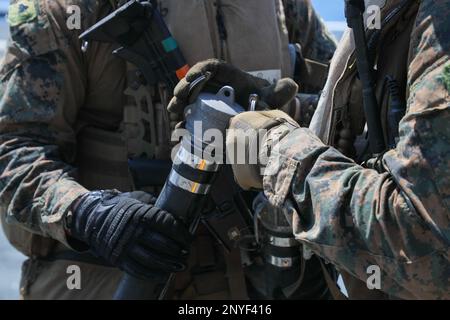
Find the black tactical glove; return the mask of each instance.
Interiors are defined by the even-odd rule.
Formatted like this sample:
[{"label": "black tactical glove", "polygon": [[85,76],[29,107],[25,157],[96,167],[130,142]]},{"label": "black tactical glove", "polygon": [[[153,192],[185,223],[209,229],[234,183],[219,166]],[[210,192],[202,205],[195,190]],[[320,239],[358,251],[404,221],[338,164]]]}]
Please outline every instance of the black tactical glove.
[{"label": "black tactical glove", "polygon": [[291,79],[282,79],[272,85],[266,80],[253,76],[223,61],[215,59],[211,59],[196,64],[190,69],[185,78],[180,81],[174,90],[174,96],[168,106],[169,113],[182,114],[186,106],[192,104],[196,99],[200,92],[205,92],[216,93],[224,86],[228,85],[234,88],[236,98],[236,102],[245,108],[249,105],[249,97],[253,94],[257,94],[259,98],[256,105],[257,110],[280,108],[290,102],[295,96],[298,90],[297,84]]},{"label": "black tactical glove", "polygon": [[153,197],[143,193],[121,193],[117,191],[93,191],[83,196],[75,205],[69,232],[75,238],[87,244],[93,253],[126,272],[136,277],[154,278],[169,273],[182,271],[186,266],[186,262],[191,236],[184,224],[168,213],[152,205],[136,200],[136,198],[148,202],[154,201]]}]

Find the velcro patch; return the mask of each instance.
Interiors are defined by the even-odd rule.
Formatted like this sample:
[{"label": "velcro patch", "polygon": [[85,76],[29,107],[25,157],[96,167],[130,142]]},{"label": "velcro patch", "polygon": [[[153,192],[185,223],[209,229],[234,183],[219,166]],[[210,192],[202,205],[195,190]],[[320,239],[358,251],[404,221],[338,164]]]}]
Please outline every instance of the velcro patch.
[{"label": "velcro patch", "polygon": [[36,18],[37,14],[36,1],[34,0],[20,0],[16,1],[12,1],[9,7],[8,15],[8,19],[9,25],[13,27],[32,20]]}]

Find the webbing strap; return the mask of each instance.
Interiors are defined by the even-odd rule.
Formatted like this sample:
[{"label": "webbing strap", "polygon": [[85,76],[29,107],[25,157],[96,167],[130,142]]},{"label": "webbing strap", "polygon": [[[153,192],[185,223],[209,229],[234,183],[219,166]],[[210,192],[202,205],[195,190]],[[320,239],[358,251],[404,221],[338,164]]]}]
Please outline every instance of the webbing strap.
[{"label": "webbing strap", "polygon": [[331,277],[323,261],[319,257],[318,261],[319,260],[321,265],[325,280],[330,291],[335,301],[336,300],[348,300],[348,299],[341,291],[336,283]]},{"label": "webbing strap", "polygon": [[242,265],[241,260],[240,251],[239,247],[237,248],[233,248],[229,253],[225,253],[225,258],[227,266],[227,277],[230,291],[231,299],[234,300],[248,300],[247,289]]}]

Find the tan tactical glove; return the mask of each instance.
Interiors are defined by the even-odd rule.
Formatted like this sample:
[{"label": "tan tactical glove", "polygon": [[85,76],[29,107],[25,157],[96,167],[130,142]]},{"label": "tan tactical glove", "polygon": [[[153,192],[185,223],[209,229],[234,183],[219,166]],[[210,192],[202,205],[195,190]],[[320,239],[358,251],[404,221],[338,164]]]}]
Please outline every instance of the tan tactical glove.
[{"label": "tan tactical glove", "polygon": [[289,133],[299,127],[298,123],[281,110],[272,110],[270,111],[259,111],[242,113],[236,116],[231,120],[229,130],[227,131],[226,144],[227,161],[231,164],[236,181],[244,190],[257,189],[262,190],[262,180],[268,159],[272,152],[276,152],[277,144]]},{"label": "tan tactical glove", "polygon": [[217,93],[222,87],[227,85],[233,87],[236,98],[236,102],[246,109],[249,105],[249,99],[251,94],[257,94],[259,98],[256,102],[256,110],[273,109],[287,105],[295,96],[298,90],[297,84],[291,79],[282,79],[272,85],[266,80],[253,76],[223,61],[215,59],[211,59],[196,64],[190,69],[185,78],[180,81],[174,90],[174,96],[168,106],[169,112],[176,114],[183,114],[185,107],[193,103],[200,92],[204,92]]}]

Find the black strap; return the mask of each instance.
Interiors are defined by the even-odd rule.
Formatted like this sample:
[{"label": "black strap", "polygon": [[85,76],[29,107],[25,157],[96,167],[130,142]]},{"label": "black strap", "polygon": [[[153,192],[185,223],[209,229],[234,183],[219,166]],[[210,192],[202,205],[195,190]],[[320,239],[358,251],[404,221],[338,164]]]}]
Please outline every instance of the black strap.
[{"label": "black strap", "polygon": [[342,293],[340,289],[336,283],[331,277],[323,261],[319,257],[320,265],[321,265],[325,280],[330,291],[335,301],[336,300],[348,300],[348,298]]}]

